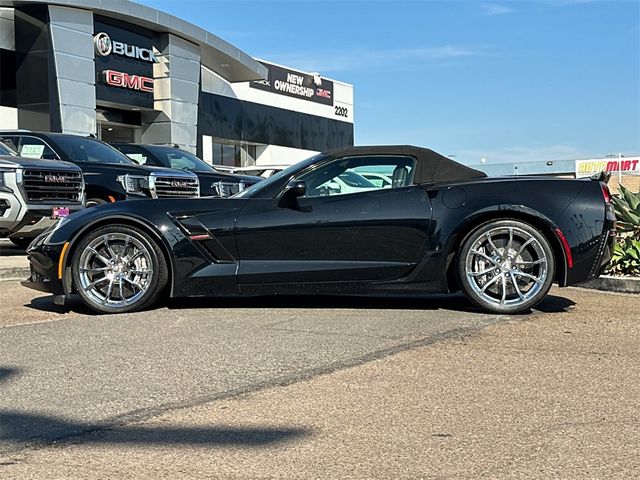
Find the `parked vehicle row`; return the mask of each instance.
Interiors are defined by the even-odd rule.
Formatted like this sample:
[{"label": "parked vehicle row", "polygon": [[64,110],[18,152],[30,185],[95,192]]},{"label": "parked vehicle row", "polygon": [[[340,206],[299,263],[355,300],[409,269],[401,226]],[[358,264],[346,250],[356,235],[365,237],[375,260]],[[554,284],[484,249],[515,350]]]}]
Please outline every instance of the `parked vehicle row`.
[{"label": "parked vehicle row", "polygon": [[220,172],[210,165],[191,153],[174,147],[154,145],[126,144],[117,143],[112,145],[138,164],[148,166],[163,167],[192,172],[199,178],[201,196],[215,196],[226,197],[239,192],[263,179],[262,177],[232,174]]},{"label": "parked vehicle row", "polygon": [[16,244],[26,246],[32,239],[51,225],[57,218],[86,207],[126,200],[152,198],[196,198],[202,196],[230,196],[254,184],[263,178],[220,173],[191,153],[173,147],[146,145],[119,145],[115,148],[95,138],[56,133],[10,130],[0,132],[0,155],[4,154],[0,167],[0,236],[8,237]]}]

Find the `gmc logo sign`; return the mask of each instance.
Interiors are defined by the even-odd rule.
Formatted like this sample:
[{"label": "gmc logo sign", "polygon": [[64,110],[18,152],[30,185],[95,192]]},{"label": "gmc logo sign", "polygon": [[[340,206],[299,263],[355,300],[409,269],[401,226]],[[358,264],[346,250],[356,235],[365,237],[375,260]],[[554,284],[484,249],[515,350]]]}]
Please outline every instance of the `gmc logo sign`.
[{"label": "gmc logo sign", "polygon": [[64,183],[66,180],[65,176],[62,175],[48,174],[44,176],[44,181],[47,183]]},{"label": "gmc logo sign", "polygon": [[113,70],[105,70],[103,73],[105,83],[111,86],[129,89],[150,93],[154,93],[154,80],[151,78],[138,75],[129,74]]},{"label": "gmc logo sign", "polygon": [[181,181],[175,180],[173,181],[171,181],[171,186],[174,188],[188,188],[189,184],[189,183],[185,181]]}]

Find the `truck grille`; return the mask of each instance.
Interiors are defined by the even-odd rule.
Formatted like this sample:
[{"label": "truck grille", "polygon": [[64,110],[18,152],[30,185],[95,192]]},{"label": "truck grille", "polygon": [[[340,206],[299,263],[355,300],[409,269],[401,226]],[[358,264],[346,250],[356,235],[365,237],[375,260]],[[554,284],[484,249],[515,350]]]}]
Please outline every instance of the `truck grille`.
[{"label": "truck grille", "polygon": [[83,178],[81,172],[69,171],[57,171],[26,169],[23,173],[23,187],[28,200],[32,202],[46,202],[48,203],[60,201],[73,202],[79,202],[82,200],[83,184]]},{"label": "truck grille", "polygon": [[245,189],[245,184],[241,182],[240,183],[228,182],[223,182],[221,181],[213,184],[214,187],[218,195],[222,197],[227,197],[235,194]]},{"label": "truck grille", "polygon": [[199,182],[197,178],[174,177],[160,176],[155,176],[155,186],[152,196],[155,198],[169,198],[173,197],[178,198],[188,198],[199,197]]}]

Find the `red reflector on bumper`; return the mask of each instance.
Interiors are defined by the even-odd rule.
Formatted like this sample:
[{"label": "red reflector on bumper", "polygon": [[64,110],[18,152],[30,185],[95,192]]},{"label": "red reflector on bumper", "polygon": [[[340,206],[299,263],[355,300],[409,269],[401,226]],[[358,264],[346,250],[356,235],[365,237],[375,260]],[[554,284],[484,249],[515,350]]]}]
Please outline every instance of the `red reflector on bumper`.
[{"label": "red reflector on bumper", "polygon": [[567,261],[568,268],[573,268],[573,260],[571,250],[568,242],[566,238],[560,229],[555,229],[555,232],[561,243],[563,247]]}]

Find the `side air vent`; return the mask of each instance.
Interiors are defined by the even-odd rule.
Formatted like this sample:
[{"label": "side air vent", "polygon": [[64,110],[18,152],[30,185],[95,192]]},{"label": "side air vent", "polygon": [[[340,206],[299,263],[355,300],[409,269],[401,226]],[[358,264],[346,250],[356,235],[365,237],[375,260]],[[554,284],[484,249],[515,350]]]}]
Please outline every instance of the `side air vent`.
[{"label": "side air vent", "polygon": [[236,262],[235,258],[201,222],[196,216],[183,216],[175,219],[191,241],[206,251],[214,262]]}]

